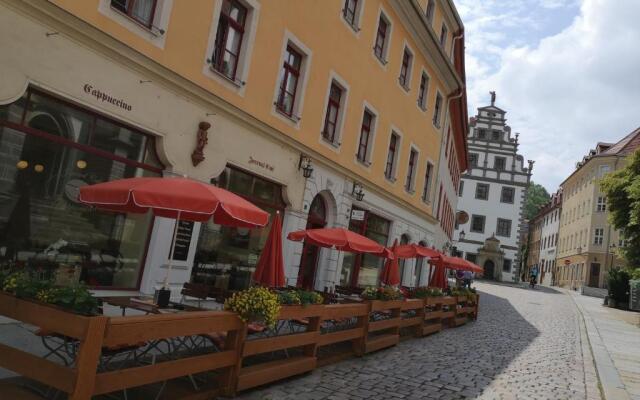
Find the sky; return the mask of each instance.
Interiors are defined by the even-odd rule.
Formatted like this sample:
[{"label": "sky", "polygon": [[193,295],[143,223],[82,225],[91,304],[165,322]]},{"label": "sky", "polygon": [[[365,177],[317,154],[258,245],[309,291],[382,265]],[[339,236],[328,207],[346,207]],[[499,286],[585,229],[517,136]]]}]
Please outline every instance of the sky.
[{"label": "sky", "polygon": [[532,180],[542,184],[551,194],[575,168],[575,164],[599,142],[616,142],[640,126],[640,0],[454,0],[465,27],[467,90],[470,116],[477,114],[477,108],[490,104],[489,90],[497,93],[496,105],[507,111],[507,122],[513,133],[520,132],[520,152],[525,158],[535,160]]}]

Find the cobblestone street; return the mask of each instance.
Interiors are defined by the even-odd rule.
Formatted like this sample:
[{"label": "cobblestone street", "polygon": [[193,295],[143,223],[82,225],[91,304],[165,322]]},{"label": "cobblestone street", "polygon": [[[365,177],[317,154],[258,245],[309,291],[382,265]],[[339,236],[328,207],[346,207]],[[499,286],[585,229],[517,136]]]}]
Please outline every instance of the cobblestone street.
[{"label": "cobblestone street", "polygon": [[600,399],[596,375],[580,316],[573,302],[569,296],[548,288],[533,290],[493,284],[476,283],[481,295],[480,313],[477,321],[455,329],[450,329],[430,337],[405,341],[394,348],[378,352],[359,359],[352,359],[319,369],[312,373],[277,384],[244,393],[239,399],[459,399],[476,398],[485,400],[494,399]]}]

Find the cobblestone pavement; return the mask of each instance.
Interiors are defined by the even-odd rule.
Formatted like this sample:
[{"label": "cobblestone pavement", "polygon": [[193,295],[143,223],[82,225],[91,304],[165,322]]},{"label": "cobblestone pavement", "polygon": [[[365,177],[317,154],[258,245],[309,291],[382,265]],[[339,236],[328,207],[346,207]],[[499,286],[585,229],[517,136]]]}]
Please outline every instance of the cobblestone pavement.
[{"label": "cobblestone pavement", "polygon": [[581,317],[569,296],[548,288],[534,290],[502,285],[476,283],[481,295],[479,319],[475,322],[428,337],[403,341],[398,346],[359,358],[350,359],[316,370],[309,374],[243,393],[239,399],[333,399],[337,400],[358,399],[554,399],[600,399],[595,371]]}]

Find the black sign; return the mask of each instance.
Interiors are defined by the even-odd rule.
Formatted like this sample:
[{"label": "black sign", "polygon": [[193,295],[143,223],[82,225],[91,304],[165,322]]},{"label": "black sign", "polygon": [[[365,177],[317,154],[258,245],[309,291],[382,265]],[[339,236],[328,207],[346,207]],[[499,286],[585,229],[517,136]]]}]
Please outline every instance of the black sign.
[{"label": "black sign", "polygon": [[176,234],[175,245],[172,243],[174,247],[173,254],[173,261],[186,261],[188,257],[189,250],[194,226],[194,222],[188,221],[178,221],[178,225]]}]

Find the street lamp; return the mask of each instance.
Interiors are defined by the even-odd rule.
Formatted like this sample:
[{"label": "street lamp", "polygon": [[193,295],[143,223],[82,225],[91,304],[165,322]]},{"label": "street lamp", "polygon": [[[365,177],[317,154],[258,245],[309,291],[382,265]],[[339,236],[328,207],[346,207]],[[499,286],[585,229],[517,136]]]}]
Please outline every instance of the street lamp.
[{"label": "street lamp", "polygon": [[464,240],[466,235],[463,229],[459,234],[459,241],[463,241]]},{"label": "street lamp", "polygon": [[365,194],[363,188],[361,184],[357,182],[354,182],[352,190],[352,194],[358,201],[362,201],[363,199]]},{"label": "street lamp", "polygon": [[313,170],[311,158],[302,154],[300,156],[299,162],[298,169],[303,171],[303,178],[307,178],[311,177]]}]

